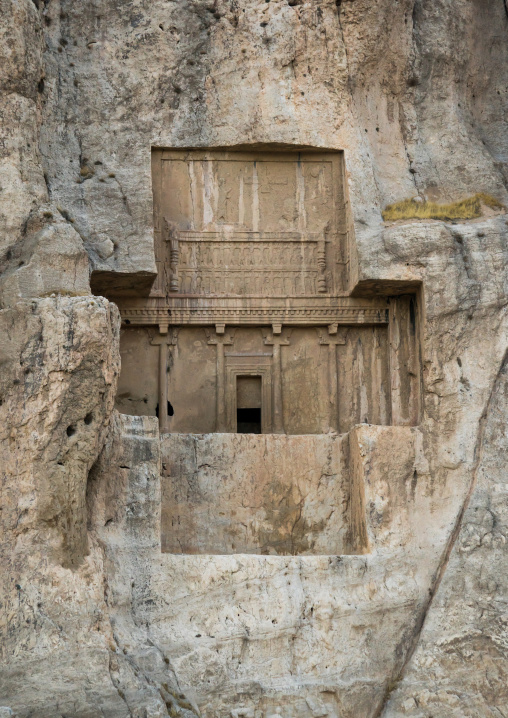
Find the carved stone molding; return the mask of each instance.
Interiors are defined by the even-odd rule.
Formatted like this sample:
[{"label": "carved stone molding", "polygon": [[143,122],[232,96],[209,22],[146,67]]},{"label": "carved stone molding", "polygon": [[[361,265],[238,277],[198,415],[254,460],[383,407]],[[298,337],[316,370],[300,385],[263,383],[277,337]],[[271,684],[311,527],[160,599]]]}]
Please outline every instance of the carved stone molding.
[{"label": "carved stone molding", "polygon": [[[174,265],[179,263],[181,280],[179,286],[181,293],[226,295],[235,294],[267,297],[283,293],[289,296],[300,296],[320,294],[328,292],[326,248],[327,244],[339,242],[337,236],[329,237],[323,234],[271,232],[198,232],[180,230],[177,239],[171,239],[170,261],[172,270],[170,291],[175,291],[173,279],[175,275]],[[176,242],[176,253],[172,248]]]},{"label": "carved stone molding", "polygon": [[238,376],[257,376],[261,378],[261,433],[277,433],[273,426],[274,421],[272,417],[275,413],[272,401],[273,389],[273,360],[271,356],[238,355],[234,356],[226,356],[225,371],[226,406],[226,424],[228,432],[237,432],[237,395],[236,384]]},{"label": "carved stone molding", "polygon": [[241,325],[263,325],[282,324],[296,326],[322,326],[332,324],[348,325],[359,324],[388,324],[388,310],[385,305],[376,307],[359,305],[335,306],[281,307],[272,306],[226,307],[213,306],[184,307],[167,304],[156,306],[131,306],[125,301],[119,306],[123,322],[132,325],[145,325],[160,324],[165,321],[171,325],[214,325],[218,324]]}]

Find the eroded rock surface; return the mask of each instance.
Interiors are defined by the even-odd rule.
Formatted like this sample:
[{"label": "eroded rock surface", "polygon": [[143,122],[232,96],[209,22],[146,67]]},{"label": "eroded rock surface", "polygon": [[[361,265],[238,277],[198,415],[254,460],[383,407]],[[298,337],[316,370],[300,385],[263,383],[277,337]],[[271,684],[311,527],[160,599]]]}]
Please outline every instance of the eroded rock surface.
[{"label": "eroded rock surface", "polygon": [[[507,672],[504,561],[506,498],[504,481],[508,257],[506,213],[457,224],[433,221],[383,224],[381,212],[387,203],[413,196],[448,202],[483,191],[507,204],[508,18],[503,0],[380,1],[242,0],[131,1],[1,0],[0,45],[0,300],[2,548],[0,715],[55,717],[203,716],[222,718],[395,717],[484,718],[505,713]],[[421,289],[422,346],[421,423],[417,428],[360,425],[349,431],[350,471],[356,478],[350,500],[353,552],[348,556],[177,556],[161,552],[160,444],[155,419],[117,416],[113,412],[118,370],[118,315],[113,303],[90,293],[89,268],[97,295],[147,291],[154,276],[150,148],[294,145],[344,149],[351,210],[351,286],[357,296],[391,295],[401,286]]]},{"label": "eroded rock surface", "polygon": [[472,492],[450,553],[442,570],[442,578],[415,652],[404,673],[403,679],[391,698],[383,715],[390,716],[439,717],[443,716],[464,717],[503,714],[508,698],[506,690],[507,658],[506,654],[507,618],[505,601],[502,597],[506,595],[506,577],[507,487],[504,467],[500,459],[506,452],[507,361],[505,356],[481,421],[481,435],[478,443]]},{"label": "eroded rock surface", "polygon": [[[2,572],[3,664],[0,676],[2,703],[11,706],[18,715],[50,715],[61,708],[62,713],[87,712],[96,699],[88,694],[87,683],[93,686],[97,700],[120,702],[108,676],[110,628],[105,628],[104,593],[100,552],[93,552],[87,528],[86,494],[88,474],[101,449],[112,408],[119,365],[117,348],[118,320],[116,308],[103,299],[58,297],[23,302],[1,312],[3,342],[1,355],[2,369],[1,442],[2,482]],[[77,665],[82,665],[89,678],[77,682]]]}]

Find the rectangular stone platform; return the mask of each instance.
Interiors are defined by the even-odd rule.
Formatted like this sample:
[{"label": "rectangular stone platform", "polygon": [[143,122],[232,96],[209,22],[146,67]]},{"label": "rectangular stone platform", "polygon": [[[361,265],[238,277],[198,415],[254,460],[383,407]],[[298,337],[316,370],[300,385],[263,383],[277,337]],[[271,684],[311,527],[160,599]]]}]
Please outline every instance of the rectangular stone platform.
[{"label": "rectangular stone platform", "polygon": [[238,434],[172,434],[161,437],[162,463],[162,550],[169,553],[204,554],[236,554],[247,553],[271,555],[340,554],[354,553],[351,544],[351,487],[348,456],[348,437],[337,435],[305,435],[301,436]]}]

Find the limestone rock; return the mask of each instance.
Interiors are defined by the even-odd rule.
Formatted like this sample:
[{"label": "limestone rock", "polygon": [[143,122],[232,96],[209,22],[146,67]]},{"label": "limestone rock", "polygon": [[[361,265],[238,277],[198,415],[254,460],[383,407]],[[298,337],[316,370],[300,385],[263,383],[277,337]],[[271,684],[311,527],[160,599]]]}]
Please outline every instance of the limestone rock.
[{"label": "limestone rock", "polygon": [[39,12],[35,4],[28,0],[2,0],[0,7],[2,22],[0,26],[0,64],[2,68],[0,83],[0,253],[19,239],[29,212],[47,200],[47,191],[40,159],[39,137],[40,121],[40,95],[44,86],[44,66],[43,62],[44,34]]},{"label": "limestone rock", "polygon": [[311,554],[338,555],[352,552],[348,542],[352,532],[349,526],[350,480],[348,469],[347,439],[334,435],[303,436],[214,434],[200,435],[168,434],[161,441],[162,463],[162,550],[173,554],[235,554],[300,555]]},{"label": "limestone rock", "polygon": [[[490,0],[479,8],[474,2],[443,0],[432,6],[410,0],[372,4],[366,0],[303,2],[243,0],[239,3],[171,2],[142,0],[130,11],[106,0],[78,5],[65,0],[48,5],[43,14],[48,18],[47,78],[42,144],[51,195],[76,218],[76,224],[89,247],[100,287],[107,281],[132,287],[153,270],[149,147],[217,147],[277,143],[345,149],[353,215],[362,271],[373,269],[369,254],[378,244],[382,228],[380,209],[389,202],[419,194],[446,201],[484,190],[506,202],[506,94],[504,87],[507,61],[504,3]],[[102,258],[95,248],[107,237],[118,246],[110,258]],[[95,171],[82,181],[82,163]],[[59,129],[64,119],[64,148]]]},{"label": "limestone rock", "polygon": [[[385,225],[381,213],[387,203],[414,197],[448,202],[485,191],[507,205],[507,10],[502,0],[379,0],[270,0],[135,0],[129,4],[104,0],[0,0],[0,294],[0,454],[2,497],[0,715],[107,718],[190,716],[253,718],[489,717],[506,711],[505,461],[508,246],[506,213],[463,222],[415,221]],[[341,437],[319,436],[317,456],[336,443],[349,452],[348,555],[177,555],[161,551],[161,443],[154,418],[117,416],[113,411],[118,370],[118,312],[108,300],[88,294],[88,261],[93,291],[107,296],[148,293],[155,271],[150,148],[248,147],[265,151],[290,145],[344,150],[348,192],[351,288],[355,297],[393,296],[409,287],[421,297],[419,426],[349,425]],[[225,460],[200,473],[202,483],[230,468]],[[256,467],[256,450],[266,464],[261,439],[244,462]],[[205,439],[213,449],[232,439]],[[244,497],[230,490],[231,507]]]},{"label": "limestone rock", "polygon": [[[117,311],[105,300],[93,298],[66,298],[61,297],[19,302],[15,307],[1,312],[3,342],[1,353],[1,397],[2,529],[5,540],[2,553],[3,663],[1,674],[0,704],[9,705],[20,716],[36,710],[47,711],[61,699],[71,713],[74,700],[80,711],[88,701],[81,687],[75,696],[68,679],[75,675],[80,642],[97,677],[97,691],[114,692],[103,671],[108,664],[107,636],[97,631],[104,619],[104,602],[99,555],[90,552],[87,530],[86,494],[88,473],[100,450],[108,426],[118,371],[118,354],[115,346],[118,330]],[[41,665],[47,678],[41,680]]]},{"label": "limestone rock", "polygon": [[107,590],[108,611],[117,651],[113,659],[113,680],[128,705],[130,715],[165,716],[191,718],[199,712],[182,691],[172,666],[170,653],[159,645],[143,617],[146,605],[150,603],[150,585],[153,580],[153,570],[160,554],[160,449],[157,421],[147,417],[126,417],[115,414],[106,445],[90,477],[88,492],[88,506],[90,518],[90,528],[102,548]]},{"label": "limestone rock", "polygon": [[55,217],[48,207],[40,209],[36,216],[30,217],[27,235],[6,252],[0,279],[0,307],[12,306],[21,299],[49,296],[53,294],[66,295],[90,295],[89,274],[89,260],[81,239],[70,223],[61,218]]},{"label": "limestone rock", "polygon": [[404,715],[446,717],[473,716],[505,711],[508,698],[506,688],[507,667],[505,647],[508,621],[504,603],[498,598],[507,594],[506,575],[507,488],[501,457],[506,453],[506,404],[508,387],[507,364],[505,357],[481,422],[481,434],[473,483],[462,520],[456,531],[455,541],[443,558],[441,578],[432,607],[426,618],[419,643],[405,671],[403,679],[393,694],[383,715],[392,717]]}]

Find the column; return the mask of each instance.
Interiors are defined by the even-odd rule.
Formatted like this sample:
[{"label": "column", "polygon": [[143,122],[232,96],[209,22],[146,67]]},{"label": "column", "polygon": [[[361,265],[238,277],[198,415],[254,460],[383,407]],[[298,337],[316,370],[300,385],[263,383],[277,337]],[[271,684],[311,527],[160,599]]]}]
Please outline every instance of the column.
[{"label": "column", "polygon": [[264,344],[273,346],[272,363],[272,421],[273,433],[277,433],[284,434],[283,407],[282,382],[281,346],[285,346],[290,344],[290,340],[291,330],[286,328],[283,332],[281,325],[273,325],[272,330],[263,330]]},{"label": "column", "polygon": [[167,409],[168,395],[168,348],[177,344],[178,329],[174,327],[168,332],[168,325],[160,325],[159,330],[159,335],[152,338],[150,341],[151,345],[159,346],[159,366],[158,399],[159,426],[161,434],[169,432],[169,418]]},{"label": "column", "polygon": [[329,431],[334,432],[338,432],[340,427],[339,416],[339,397],[338,374],[337,351],[337,346],[345,344],[345,337],[342,333],[338,334],[338,324],[331,324],[326,331],[324,328],[318,328],[319,345],[328,345],[328,391]]},{"label": "column", "polygon": [[217,341],[216,346],[217,357],[216,370],[216,432],[226,432],[226,420],[225,415],[226,409],[225,404],[226,400],[225,393],[225,376],[224,353],[224,341]]},{"label": "column", "polygon": [[221,324],[217,324],[214,329],[205,328],[208,344],[216,346],[216,432],[221,433],[231,431],[231,427],[227,427],[226,414],[225,373],[224,346],[233,345],[235,329],[226,331],[225,325]]}]

